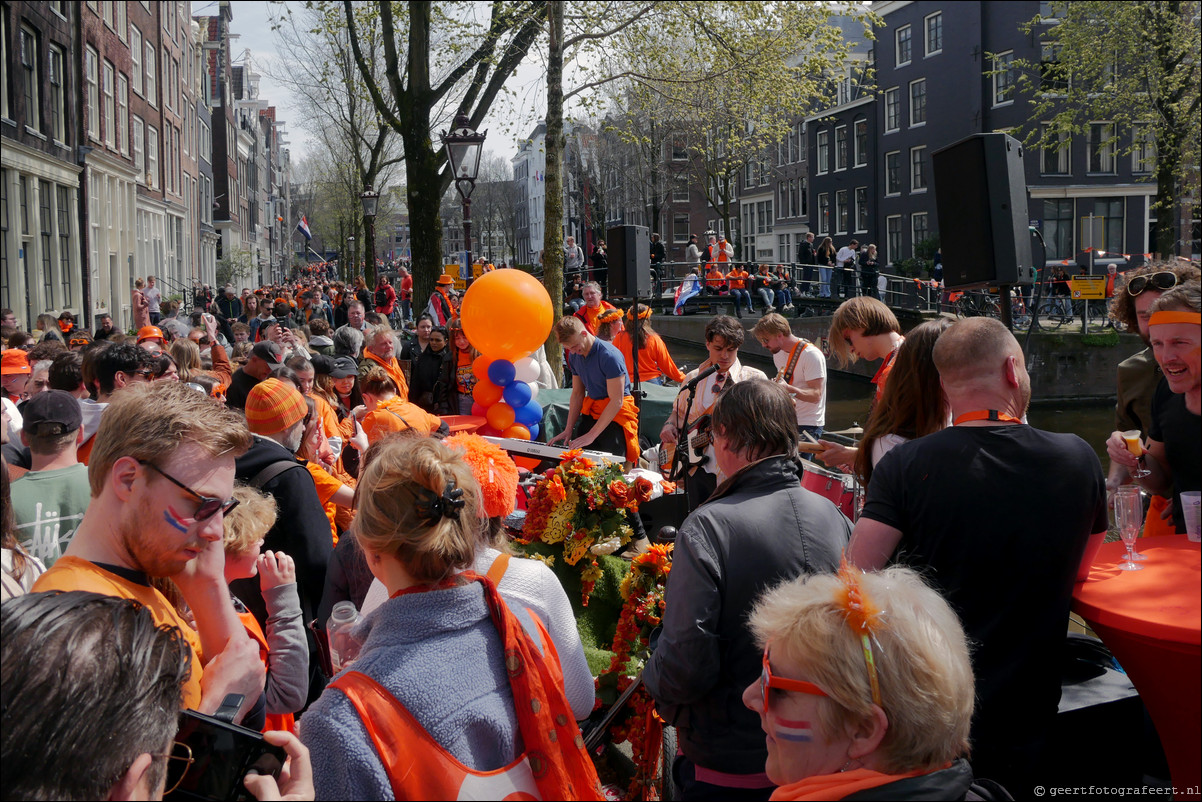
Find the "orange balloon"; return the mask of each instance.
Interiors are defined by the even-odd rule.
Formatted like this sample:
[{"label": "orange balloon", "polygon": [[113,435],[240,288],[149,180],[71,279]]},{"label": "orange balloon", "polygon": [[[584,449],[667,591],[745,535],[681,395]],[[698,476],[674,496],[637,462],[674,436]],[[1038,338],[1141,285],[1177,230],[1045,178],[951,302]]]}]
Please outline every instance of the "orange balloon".
[{"label": "orange balloon", "polygon": [[472,367],[473,374],[480,380],[484,381],[488,381],[488,367],[494,360],[488,356],[482,355],[473,360]]},{"label": "orange balloon", "polygon": [[490,271],[475,280],[464,295],[460,311],[464,331],[470,342],[483,354],[494,359],[516,360],[529,354],[545,342],[551,330],[553,315],[552,302],[544,286],[530,274],[516,269]]},{"label": "orange balloon", "polygon": [[484,407],[490,407],[501,400],[504,388],[494,384],[486,378],[478,381],[474,388],[472,393],[474,401]]},{"label": "orange balloon", "polygon": [[491,405],[485,414],[489,425],[498,430],[504,432],[515,424],[515,412],[511,406],[503,402]]},{"label": "orange balloon", "polygon": [[523,424],[515,424],[504,431],[503,436],[507,438],[525,440],[531,440],[531,431]]}]

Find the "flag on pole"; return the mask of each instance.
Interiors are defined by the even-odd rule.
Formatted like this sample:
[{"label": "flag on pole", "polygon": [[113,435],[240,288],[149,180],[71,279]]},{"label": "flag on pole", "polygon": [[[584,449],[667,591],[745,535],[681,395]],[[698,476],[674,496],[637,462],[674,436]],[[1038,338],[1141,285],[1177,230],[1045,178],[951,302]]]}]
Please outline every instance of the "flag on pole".
[{"label": "flag on pole", "polygon": [[297,225],[297,230],[305,237],[307,242],[312,239],[311,231],[307,222],[306,216],[302,215]]},{"label": "flag on pole", "polygon": [[700,293],[700,279],[694,275],[690,274],[676,289],[674,299],[674,315],[683,315],[683,306],[688,299],[695,296]]}]

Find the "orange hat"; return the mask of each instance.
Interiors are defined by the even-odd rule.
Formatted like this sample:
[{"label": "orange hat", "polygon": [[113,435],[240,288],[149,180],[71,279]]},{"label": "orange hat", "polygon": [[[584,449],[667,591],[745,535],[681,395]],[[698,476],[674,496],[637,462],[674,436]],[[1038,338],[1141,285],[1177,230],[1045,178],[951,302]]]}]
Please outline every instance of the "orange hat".
[{"label": "orange hat", "polygon": [[7,375],[27,374],[31,373],[31,368],[25,351],[17,348],[13,348],[4,351],[0,357],[0,373]]},{"label": "orange hat", "polygon": [[248,427],[252,433],[266,436],[284,431],[305,418],[308,410],[303,397],[292,383],[273,378],[269,378],[253,387],[248,395],[245,406],[245,411]]},{"label": "orange hat", "polygon": [[165,337],[160,327],[149,325],[141,328],[138,333],[137,340],[138,343],[151,339],[159,339],[165,341]]},{"label": "orange hat", "polygon": [[607,309],[600,313],[597,318],[597,322],[602,323],[608,323],[620,319],[622,315],[621,311],[617,309]]},{"label": "orange hat", "polygon": [[439,285],[454,285],[454,279],[448,274],[444,273],[438,278],[437,283]]},{"label": "orange hat", "polygon": [[484,512],[487,517],[503,517],[513,513],[518,480],[518,470],[513,460],[504,450],[476,434],[461,432],[444,439],[444,445],[464,450],[463,459],[476,479],[481,491]]}]

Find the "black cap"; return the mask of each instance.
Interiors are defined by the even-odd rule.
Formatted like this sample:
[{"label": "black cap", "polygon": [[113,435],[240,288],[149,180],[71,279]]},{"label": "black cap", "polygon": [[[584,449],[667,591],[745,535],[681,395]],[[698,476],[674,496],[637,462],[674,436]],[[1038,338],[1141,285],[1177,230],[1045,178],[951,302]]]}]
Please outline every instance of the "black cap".
[{"label": "black cap", "polygon": [[82,424],[82,414],[79,402],[73,395],[61,390],[47,390],[31,397],[22,408],[22,430],[27,434],[33,436],[57,436],[78,430]]},{"label": "black cap", "polygon": [[316,374],[330,375],[333,371],[335,363],[334,358],[320,353],[315,353],[311,355],[311,362],[314,368]]},{"label": "black cap", "polygon": [[342,356],[334,360],[333,368],[330,372],[331,377],[335,379],[358,375],[358,367],[355,361],[351,358],[347,356]]},{"label": "black cap", "polygon": [[283,352],[278,344],[265,340],[255,344],[252,350],[252,355],[258,357],[266,362],[274,370],[282,366],[283,362]]}]

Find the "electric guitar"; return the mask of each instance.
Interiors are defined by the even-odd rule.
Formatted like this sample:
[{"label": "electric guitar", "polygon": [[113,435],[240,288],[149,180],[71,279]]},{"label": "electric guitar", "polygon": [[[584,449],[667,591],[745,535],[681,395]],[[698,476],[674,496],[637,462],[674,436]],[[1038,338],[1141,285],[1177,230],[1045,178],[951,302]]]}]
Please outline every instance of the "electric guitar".
[{"label": "electric guitar", "polygon": [[706,414],[700,417],[690,426],[685,435],[686,443],[685,454],[689,467],[704,466],[709,459],[705,452],[712,442],[712,415]]}]

